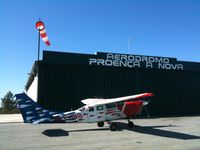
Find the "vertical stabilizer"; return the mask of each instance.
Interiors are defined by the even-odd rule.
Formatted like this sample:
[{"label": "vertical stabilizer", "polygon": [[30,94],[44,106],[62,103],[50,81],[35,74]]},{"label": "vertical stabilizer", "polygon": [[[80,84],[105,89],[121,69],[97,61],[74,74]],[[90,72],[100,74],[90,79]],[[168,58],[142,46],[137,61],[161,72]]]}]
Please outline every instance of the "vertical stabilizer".
[{"label": "vertical stabilizer", "polygon": [[24,93],[20,93],[15,95],[18,106],[22,115],[23,119],[25,123],[35,123],[35,124],[43,122],[54,122],[53,115],[57,113],[58,112],[55,112],[44,109],[41,107],[28,96]]}]

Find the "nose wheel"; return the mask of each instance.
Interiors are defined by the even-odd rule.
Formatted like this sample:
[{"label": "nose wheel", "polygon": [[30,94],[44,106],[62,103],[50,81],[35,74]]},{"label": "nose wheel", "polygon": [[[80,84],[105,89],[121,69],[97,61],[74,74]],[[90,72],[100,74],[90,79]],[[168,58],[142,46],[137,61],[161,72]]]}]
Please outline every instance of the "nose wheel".
[{"label": "nose wheel", "polygon": [[132,128],[134,125],[134,123],[128,119],[128,127]]}]

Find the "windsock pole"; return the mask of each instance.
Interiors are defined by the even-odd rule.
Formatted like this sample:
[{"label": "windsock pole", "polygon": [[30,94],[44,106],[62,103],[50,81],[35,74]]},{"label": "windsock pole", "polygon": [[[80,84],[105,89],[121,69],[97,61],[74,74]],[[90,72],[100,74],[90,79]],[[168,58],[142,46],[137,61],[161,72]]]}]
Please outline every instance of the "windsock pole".
[{"label": "windsock pole", "polygon": [[40,21],[40,17],[39,20],[36,24],[36,27],[38,31],[38,52],[37,65],[37,96],[36,100],[38,101],[39,95],[38,97],[39,91],[39,67],[40,53],[40,35],[41,27],[38,27],[38,23],[40,26],[41,19]]},{"label": "windsock pole", "polygon": [[[40,55],[40,30],[38,30],[38,61],[39,63]],[[40,22],[40,17],[39,20]]]},{"label": "windsock pole", "polygon": [[[36,27],[38,31],[38,59],[37,59],[39,63],[40,57],[40,32],[44,27],[39,26],[41,21],[40,17],[39,20],[36,24]],[[39,25],[38,26],[38,24],[39,24]]]}]

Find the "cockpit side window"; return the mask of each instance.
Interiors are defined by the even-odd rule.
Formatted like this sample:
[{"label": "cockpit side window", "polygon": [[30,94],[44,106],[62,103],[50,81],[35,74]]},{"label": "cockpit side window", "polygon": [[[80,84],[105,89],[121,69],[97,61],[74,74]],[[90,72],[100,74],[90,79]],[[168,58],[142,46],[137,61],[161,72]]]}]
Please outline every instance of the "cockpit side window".
[{"label": "cockpit side window", "polygon": [[107,110],[108,109],[116,108],[116,104],[115,103],[112,103],[108,104],[105,105]]},{"label": "cockpit side window", "polygon": [[94,107],[89,107],[89,112],[93,112],[94,111]]},{"label": "cockpit side window", "polygon": [[117,102],[117,104],[120,108],[121,107],[124,105],[124,101],[119,101],[121,102]]},{"label": "cockpit side window", "polygon": [[100,111],[104,109],[103,106],[104,105],[100,105],[96,107],[98,112],[99,111]]}]

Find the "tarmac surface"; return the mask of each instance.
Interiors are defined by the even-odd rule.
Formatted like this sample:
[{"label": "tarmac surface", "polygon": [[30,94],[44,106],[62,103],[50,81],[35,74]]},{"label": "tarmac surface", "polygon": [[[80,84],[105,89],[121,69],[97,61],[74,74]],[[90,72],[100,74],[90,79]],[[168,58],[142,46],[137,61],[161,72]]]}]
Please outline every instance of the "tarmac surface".
[{"label": "tarmac surface", "polygon": [[102,128],[97,127],[95,123],[91,124],[85,123],[80,123],[58,124],[54,123],[50,124],[42,124],[38,125],[26,124],[22,123],[22,119],[20,115],[0,115],[0,150],[41,150],[102,150],[106,149],[111,150],[162,150],[200,150],[200,117],[178,117],[166,118],[144,119],[136,119],[132,120],[135,125],[133,128],[128,128],[125,120],[117,120],[118,126],[118,131],[110,131],[107,124]]}]

